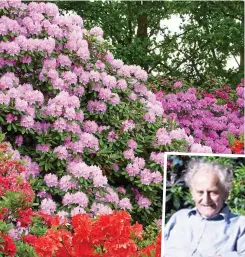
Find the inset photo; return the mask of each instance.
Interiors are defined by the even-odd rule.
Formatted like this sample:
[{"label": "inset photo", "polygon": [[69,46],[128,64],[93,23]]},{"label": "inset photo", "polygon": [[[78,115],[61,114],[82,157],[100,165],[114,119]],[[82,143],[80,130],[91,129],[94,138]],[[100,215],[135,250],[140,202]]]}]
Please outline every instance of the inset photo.
[{"label": "inset photo", "polygon": [[165,170],[163,201],[163,225],[164,235],[162,241],[162,251],[161,256],[168,257],[240,257],[245,256],[245,155],[239,155],[194,154],[182,153],[166,153],[164,172]]}]

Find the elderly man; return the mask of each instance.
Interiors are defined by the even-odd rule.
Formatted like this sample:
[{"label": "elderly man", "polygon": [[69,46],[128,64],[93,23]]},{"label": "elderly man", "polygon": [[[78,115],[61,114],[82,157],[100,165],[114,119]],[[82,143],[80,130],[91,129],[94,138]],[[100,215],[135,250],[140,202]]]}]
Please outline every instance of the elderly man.
[{"label": "elderly man", "polygon": [[227,200],[232,181],[232,172],[216,163],[197,161],[191,161],[189,165],[185,178],[186,182],[190,189],[196,207],[192,209],[184,209],[177,212],[171,217],[165,228],[164,257],[245,257],[245,217],[231,212],[225,202]]}]

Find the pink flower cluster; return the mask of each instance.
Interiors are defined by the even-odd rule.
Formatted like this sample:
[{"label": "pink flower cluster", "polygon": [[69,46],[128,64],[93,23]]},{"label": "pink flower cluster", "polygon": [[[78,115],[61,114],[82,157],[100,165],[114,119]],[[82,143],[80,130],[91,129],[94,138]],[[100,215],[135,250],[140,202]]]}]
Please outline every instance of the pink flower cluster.
[{"label": "pink flower cluster", "polygon": [[47,105],[43,110],[46,115],[48,115],[56,117],[64,117],[68,119],[69,120],[80,120],[75,109],[80,107],[80,103],[78,98],[75,96],[69,96],[68,92],[62,91],[54,98],[49,100]]},{"label": "pink flower cluster", "polygon": [[157,131],[156,136],[156,140],[155,144],[158,145],[169,145],[171,144],[173,140],[185,140],[188,144],[187,151],[189,148],[190,152],[201,153],[212,153],[212,148],[208,146],[202,145],[198,143],[194,143],[194,139],[192,135],[188,136],[184,129],[182,128],[181,130],[180,128],[173,130],[169,132],[164,128],[161,128]]},{"label": "pink flower cluster", "polygon": [[[118,207],[122,209],[126,209],[130,210],[132,209],[132,205],[129,198],[125,197],[121,199],[119,199],[119,196],[117,192],[113,189],[109,187],[105,187],[106,191],[103,197],[101,195],[99,192],[97,192],[96,197],[96,199],[105,203],[112,203]],[[117,191],[120,192],[120,190]]]},{"label": "pink flower cluster", "polygon": [[52,187],[56,187],[58,184],[58,179],[56,175],[54,174],[48,174],[44,176],[44,180],[47,185],[47,186]]},{"label": "pink flower cluster", "polygon": [[115,142],[118,138],[117,133],[116,135],[115,131],[110,131],[108,134],[108,142]]},{"label": "pink flower cluster", "polygon": [[88,199],[85,193],[84,193],[80,191],[73,194],[69,193],[67,193],[65,194],[62,201],[63,204],[66,205],[76,204],[83,208],[86,208],[88,204]]},{"label": "pink flower cluster", "polygon": [[104,177],[100,168],[96,166],[89,166],[84,162],[78,162],[72,161],[74,162],[69,162],[67,167],[67,171],[76,178],[92,179],[94,187],[104,187],[107,183],[107,179],[105,175]]},{"label": "pink flower cluster", "polygon": [[38,177],[40,173],[40,169],[38,164],[37,162],[33,162],[29,156],[24,156],[23,159],[25,163],[25,173],[24,171],[25,177],[28,179],[31,175],[34,178]]},{"label": "pink flower cluster", "polygon": [[54,153],[56,153],[56,154],[58,158],[58,159],[63,160],[64,160],[68,159],[69,155],[69,154],[65,146],[59,146],[54,148]]},{"label": "pink flower cluster", "polygon": [[135,188],[132,189],[132,190],[134,194],[138,204],[140,208],[143,208],[148,209],[150,207],[151,203],[150,199],[149,199],[143,195],[139,193],[139,190]]},{"label": "pink flower cluster", "polygon": [[[34,119],[36,115],[36,109],[43,104],[44,100],[43,94],[39,90],[34,90],[31,84],[18,85],[19,80],[14,73],[6,72],[0,79],[0,89],[5,91],[0,92],[0,103],[9,106],[11,100],[13,99],[15,103],[14,105],[15,109],[24,114],[20,119],[20,124],[27,129],[33,128],[35,123]],[[7,121],[10,123],[15,120],[19,120],[17,116],[10,116],[11,114],[6,116]]]},{"label": "pink flower cluster", "polygon": [[132,120],[126,120],[122,122],[122,127],[124,132],[133,130],[135,127],[134,121]]},{"label": "pink flower cluster", "polygon": [[41,201],[41,205],[40,207],[41,211],[47,214],[53,214],[56,210],[56,204],[52,199],[48,199],[46,198]]},{"label": "pink flower cluster", "polygon": [[59,182],[58,186],[61,190],[66,192],[71,189],[76,188],[76,186],[77,182],[72,180],[72,176],[69,175],[65,175],[61,177]]},{"label": "pink flower cluster", "polygon": [[4,36],[8,34],[9,33],[17,33],[15,34],[21,33],[21,27],[16,20],[13,20],[5,16],[2,16],[0,19],[0,34]]},{"label": "pink flower cluster", "polygon": [[96,203],[94,202],[91,207],[91,212],[93,212],[93,213],[98,215],[99,214],[111,214],[113,213],[112,209],[108,206],[101,203]]},{"label": "pink flower cluster", "polygon": [[78,133],[80,140],[75,142],[69,141],[67,141],[65,145],[67,149],[71,149],[74,154],[81,153],[83,153],[85,148],[89,148],[95,151],[98,151],[99,149],[99,143],[97,137],[89,133],[83,132],[79,133]]},{"label": "pink flower cluster", "polygon": [[159,153],[153,152],[152,152],[150,156],[150,160],[151,160],[159,164],[163,167],[164,163],[164,153],[160,152]]},{"label": "pink flower cluster", "polygon": [[[162,183],[163,178],[160,172],[158,171],[152,171],[149,169],[145,168],[146,163],[144,159],[140,157],[135,157],[134,153],[134,149],[138,148],[137,147],[137,143],[133,140],[131,138],[128,142],[128,145],[132,147],[131,148],[123,152],[124,158],[131,161],[131,163],[128,163],[126,167],[126,171],[129,177],[138,177],[142,185],[148,185],[156,183],[157,184]],[[159,157],[162,157],[162,159],[157,162],[163,163],[163,155],[160,154]]]}]

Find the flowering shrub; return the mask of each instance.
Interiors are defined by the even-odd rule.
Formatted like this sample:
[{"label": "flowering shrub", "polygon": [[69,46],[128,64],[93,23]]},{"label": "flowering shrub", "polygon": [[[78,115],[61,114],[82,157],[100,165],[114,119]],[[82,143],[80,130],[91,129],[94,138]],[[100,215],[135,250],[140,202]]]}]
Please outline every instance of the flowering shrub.
[{"label": "flowering shrub", "polygon": [[74,215],[71,220],[58,216],[54,216],[37,211],[33,211],[31,207],[33,195],[29,182],[25,180],[24,175],[25,168],[17,152],[12,149],[9,143],[0,143],[0,169],[1,173],[0,177],[1,181],[0,210],[0,254],[6,254],[3,256],[58,256],[72,256],[76,257],[85,256],[143,256],[143,252],[148,256],[160,256],[160,234],[158,229],[159,234],[156,242],[152,241],[156,238],[146,238],[151,240],[151,245],[146,241],[145,234],[142,225],[137,222],[133,225],[130,224],[131,216],[125,211],[115,212],[111,214],[107,214],[101,215],[94,219],[87,214],[82,214]]},{"label": "flowering shrub", "polygon": [[199,92],[194,88],[189,88],[186,92],[180,91],[169,94],[164,94],[161,90],[156,93],[159,101],[161,99],[166,116],[175,119],[179,125],[189,135],[193,135],[195,143],[201,143],[211,147],[214,153],[244,153],[244,140],[243,136],[244,128],[244,81],[237,85],[235,92],[227,85],[220,89],[216,89],[211,94],[204,91]]},{"label": "flowering shrub", "polygon": [[2,130],[15,149],[19,150],[27,163],[25,175],[36,192],[37,200],[42,211],[48,214],[57,213],[62,216],[73,216],[79,213],[90,213],[94,215],[104,213],[112,213],[113,209],[129,210],[135,220],[148,223],[161,217],[163,151],[187,151],[212,152],[211,148],[195,144],[192,136],[187,136],[184,130],[179,129],[170,121],[162,122],[163,109],[160,102],[156,100],[156,96],[146,88],[147,73],[138,66],[127,66],[120,60],[116,60],[108,50],[108,43],[103,40],[103,31],[97,26],[89,31],[83,28],[82,18],[76,15],[62,16],[55,4],[34,2],[26,4],[16,1],[5,1],[0,3],[0,119]]},{"label": "flowering shrub", "polygon": [[49,229],[44,236],[39,237],[35,241],[31,240],[30,244],[34,245],[36,251],[40,257],[47,256],[67,257],[72,256],[88,257],[93,256],[129,256],[144,256],[141,254],[146,253],[146,256],[150,256],[147,251],[155,256],[160,256],[160,233],[157,240],[157,248],[154,244],[150,245],[145,249],[139,250],[135,243],[134,239],[142,240],[143,230],[142,225],[137,223],[131,227],[130,222],[130,215],[124,211],[120,211],[109,215],[101,215],[95,220],[91,219],[87,214],[79,214],[73,217],[71,223],[72,223],[73,233],[65,229]]}]

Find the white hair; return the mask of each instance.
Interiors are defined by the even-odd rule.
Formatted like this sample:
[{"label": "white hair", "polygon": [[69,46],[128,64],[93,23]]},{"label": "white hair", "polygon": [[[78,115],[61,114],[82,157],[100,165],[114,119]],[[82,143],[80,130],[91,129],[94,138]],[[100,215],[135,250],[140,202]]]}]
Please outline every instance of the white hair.
[{"label": "white hair", "polygon": [[216,162],[210,162],[202,160],[198,159],[200,160],[193,160],[189,161],[186,174],[185,175],[185,181],[188,186],[191,187],[193,178],[198,171],[210,172],[209,171],[215,172],[219,180],[221,185],[227,194],[230,190],[231,189],[233,176],[232,171],[229,167],[226,167]]}]

